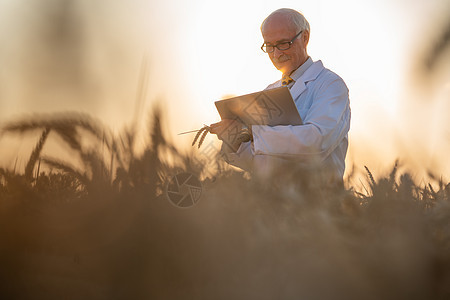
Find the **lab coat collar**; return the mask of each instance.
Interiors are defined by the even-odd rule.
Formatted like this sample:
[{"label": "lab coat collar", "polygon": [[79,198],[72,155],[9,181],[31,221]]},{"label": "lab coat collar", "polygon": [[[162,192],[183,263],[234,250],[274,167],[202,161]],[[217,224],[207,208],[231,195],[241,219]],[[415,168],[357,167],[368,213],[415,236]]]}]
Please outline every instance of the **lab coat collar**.
[{"label": "lab coat collar", "polygon": [[298,68],[291,73],[290,76],[294,81],[296,81],[300,79],[301,77],[313,64],[314,63],[311,57],[308,57],[306,61]]},{"label": "lab coat collar", "polygon": [[295,99],[302,93],[306,90],[306,82],[312,81],[315,80],[322,71],[325,68],[320,60],[315,62],[314,62],[305,72],[294,84],[290,90],[290,91],[294,100]]}]

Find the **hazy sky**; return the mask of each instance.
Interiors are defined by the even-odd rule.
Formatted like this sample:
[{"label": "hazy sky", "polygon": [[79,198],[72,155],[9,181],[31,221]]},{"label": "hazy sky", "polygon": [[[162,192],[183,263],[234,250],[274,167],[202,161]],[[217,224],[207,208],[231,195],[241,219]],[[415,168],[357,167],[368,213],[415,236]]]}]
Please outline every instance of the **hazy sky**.
[{"label": "hazy sky", "polygon": [[[222,1],[204,0],[129,1],[49,0],[34,1],[16,0],[0,0],[0,119],[10,120],[23,113],[74,110],[88,112],[100,118],[117,131],[132,120],[135,110],[138,84],[143,65],[148,77],[141,112],[144,121],[150,104],[157,99],[163,103],[169,117],[168,124],[173,138],[179,146],[187,146],[192,136],[176,136],[177,132],[195,129],[219,119],[213,103],[225,95],[247,93],[261,90],[281,76],[260,48],[262,40],[259,28],[262,20],[272,11],[281,7],[290,7],[303,12],[311,26],[311,36],[308,50],[313,60],[320,60],[344,79],[350,90],[352,113],[350,156],[361,168],[364,164],[375,168],[392,165],[396,157],[407,159],[415,167],[433,168],[439,172],[449,172],[448,168],[438,163],[450,141],[449,124],[442,112],[449,109],[450,81],[448,52],[430,74],[418,75],[423,54],[439,35],[438,26],[445,27],[450,15],[450,0],[342,0],[289,1],[235,0]],[[0,139],[0,154],[24,148],[23,144],[6,146]]]}]

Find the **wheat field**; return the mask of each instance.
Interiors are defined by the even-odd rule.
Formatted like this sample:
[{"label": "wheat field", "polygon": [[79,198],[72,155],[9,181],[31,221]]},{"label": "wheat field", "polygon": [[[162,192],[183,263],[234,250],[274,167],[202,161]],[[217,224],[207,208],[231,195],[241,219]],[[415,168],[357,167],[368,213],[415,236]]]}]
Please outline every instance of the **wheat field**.
[{"label": "wheat field", "polygon": [[[205,172],[205,166],[197,162],[195,152],[180,152],[163,134],[162,112],[155,107],[150,119],[148,140],[143,151],[136,151],[136,128],[127,129],[115,136],[97,120],[88,115],[74,113],[33,116],[5,124],[1,133],[20,136],[31,133],[39,138],[23,170],[0,168],[0,299],[450,299],[450,185],[433,175],[430,184],[415,183],[410,173],[400,171],[396,163],[387,175],[373,174],[368,168],[362,192],[350,187],[326,187],[316,173],[298,169],[286,169],[267,179],[257,179],[229,168],[218,158],[213,161],[213,171]],[[196,205],[187,209],[177,208],[169,202],[165,191],[170,177],[182,171],[200,176],[202,187],[201,199]],[[64,144],[69,156],[77,158],[80,163],[74,164],[45,154],[47,142],[52,139]]]}]

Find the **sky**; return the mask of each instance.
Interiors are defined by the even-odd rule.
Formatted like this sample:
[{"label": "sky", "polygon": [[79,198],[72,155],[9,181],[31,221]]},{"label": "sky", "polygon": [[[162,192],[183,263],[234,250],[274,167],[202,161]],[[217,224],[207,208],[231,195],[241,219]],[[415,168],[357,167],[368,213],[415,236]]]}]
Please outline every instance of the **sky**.
[{"label": "sky", "polygon": [[[98,117],[117,133],[135,118],[146,125],[152,103],[160,102],[167,113],[167,130],[177,147],[188,147],[193,136],[177,136],[179,132],[195,129],[220,120],[213,102],[228,96],[260,91],[281,77],[261,49],[262,39],[259,28],[262,21],[272,11],[282,7],[294,8],[303,13],[311,25],[311,34],[308,51],[313,60],[322,60],[325,66],[340,75],[349,87],[352,112],[349,155],[347,161],[349,171],[353,165],[361,169],[365,165],[376,172],[391,167],[397,158],[415,170],[432,170],[439,174],[450,175],[450,167],[444,163],[450,140],[449,127],[445,112],[450,109],[450,57],[448,48],[431,70],[423,68],[424,57],[439,39],[442,28],[449,27],[450,0],[318,0],[314,1],[210,0],[123,1],[53,0],[28,1],[22,0],[0,0],[0,123],[12,120],[25,114],[61,111],[82,111]],[[30,144],[1,137],[0,142],[0,155],[9,167],[19,152],[31,151]]]}]

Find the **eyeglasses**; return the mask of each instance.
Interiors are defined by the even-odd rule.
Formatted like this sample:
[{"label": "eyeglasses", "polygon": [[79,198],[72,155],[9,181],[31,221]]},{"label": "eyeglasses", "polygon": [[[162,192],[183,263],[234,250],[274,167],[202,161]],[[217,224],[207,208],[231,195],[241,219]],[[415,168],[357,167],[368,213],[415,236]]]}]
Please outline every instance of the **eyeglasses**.
[{"label": "eyeglasses", "polygon": [[276,46],[277,49],[282,51],[287,50],[289,49],[297,37],[299,37],[303,31],[302,29],[291,41],[287,42],[282,42],[275,45],[272,45],[264,43],[261,47],[261,50],[266,53],[270,53],[274,52]]}]

